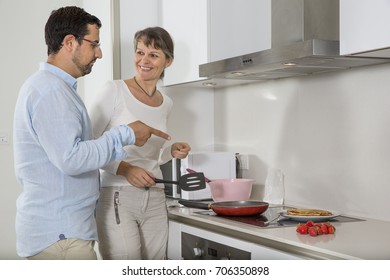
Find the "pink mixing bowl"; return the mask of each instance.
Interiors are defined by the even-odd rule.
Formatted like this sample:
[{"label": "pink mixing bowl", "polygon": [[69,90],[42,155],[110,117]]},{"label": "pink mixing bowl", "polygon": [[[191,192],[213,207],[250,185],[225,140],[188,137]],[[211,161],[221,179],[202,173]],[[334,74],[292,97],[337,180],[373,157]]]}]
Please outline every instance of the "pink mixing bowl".
[{"label": "pink mixing bowl", "polygon": [[251,193],[252,185],[255,181],[251,179],[215,179],[208,183],[210,187],[212,197],[215,202],[234,201],[244,201],[249,200]]}]

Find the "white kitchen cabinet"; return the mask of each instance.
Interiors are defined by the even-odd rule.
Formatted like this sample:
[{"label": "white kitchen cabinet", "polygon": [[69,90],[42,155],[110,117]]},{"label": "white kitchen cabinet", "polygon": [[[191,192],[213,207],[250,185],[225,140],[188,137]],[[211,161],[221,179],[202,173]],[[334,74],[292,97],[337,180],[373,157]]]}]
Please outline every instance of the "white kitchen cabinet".
[{"label": "white kitchen cabinet", "polygon": [[181,258],[181,236],[180,238],[181,232],[181,223],[179,223],[175,221],[169,220],[168,226],[169,228],[168,242],[167,251],[167,258],[171,260],[180,260]]},{"label": "white kitchen cabinet", "polygon": [[390,9],[390,0],[375,0],[371,1],[361,0],[340,0],[340,53],[343,55],[370,52],[363,55],[376,56],[390,56],[390,50],[374,51],[384,48],[388,48],[390,45],[390,33],[388,29],[390,25],[390,19],[389,15]]},{"label": "white kitchen cabinet", "polygon": [[[120,72],[120,79],[128,79],[134,76],[136,73],[134,62],[134,50],[133,39],[136,32],[145,28],[159,25],[159,6],[160,0],[137,1],[121,0],[112,0],[114,3],[119,1],[119,15],[115,15],[119,18],[120,23],[119,30],[115,30],[120,35],[120,54],[119,52],[120,58],[119,64]],[[103,61],[105,58],[103,53],[103,55]]]},{"label": "white kitchen cabinet", "polygon": [[164,82],[165,86],[199,81],[199,65],[205,63],[270,48],[271,44],[271,0],[188,0],[161,0],[161,24],[173,37],[175,45],[175,61],[166,71]]}]

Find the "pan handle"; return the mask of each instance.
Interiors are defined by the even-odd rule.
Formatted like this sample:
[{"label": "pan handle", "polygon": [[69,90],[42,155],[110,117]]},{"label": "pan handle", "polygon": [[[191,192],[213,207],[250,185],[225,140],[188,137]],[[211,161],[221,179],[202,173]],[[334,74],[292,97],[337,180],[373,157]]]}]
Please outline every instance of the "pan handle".
[{"label": "pan handle", "polygon": [[178,203],[183,205],[187,207],[193,208],[202,209],[208,210],[211,209],[211,204],[206,204],[198,201],[190,200],[179,199]]},{"label": "pan handle", "polygon": [[178,185],[179,182],[177,181],[166,180],[160,179],[155,178],[154,181],[157,183],[169,183]]}]

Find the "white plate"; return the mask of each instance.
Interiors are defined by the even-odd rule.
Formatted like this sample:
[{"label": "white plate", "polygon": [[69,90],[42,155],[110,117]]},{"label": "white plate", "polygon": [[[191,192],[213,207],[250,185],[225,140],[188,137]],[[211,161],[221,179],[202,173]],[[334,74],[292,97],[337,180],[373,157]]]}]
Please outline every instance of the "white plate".
[{"label": "white plate", "polygon": [[332,216],[305,216],[289,215],[287,214],[287,210],[283,210],[285,211],[281,211],[280,213],[282,217],[288,218],[295,221],[302,222],[306,222],[310,220],[314,222],[322,222],[334,219],[335,218],[341,214],[332,210]]}]

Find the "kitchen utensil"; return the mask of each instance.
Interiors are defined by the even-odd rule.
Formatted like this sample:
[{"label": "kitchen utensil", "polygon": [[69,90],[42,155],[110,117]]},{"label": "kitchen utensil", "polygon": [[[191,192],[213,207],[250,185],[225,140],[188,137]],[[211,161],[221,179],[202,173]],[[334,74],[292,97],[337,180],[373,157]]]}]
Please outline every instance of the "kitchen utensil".
[{"label": "kitchen utensil", "polygon": [[263,213],[267,210],[269,205],[267,202],[259,201],[236,201],[216,202],[207,204],[199,201],[187,200],[179,200],[179,203],[185,206],[193,208],[204,209],[209,210],[209,209],[213,210],[216,214],[220,215],[229,216],[245,216],[258,215]]},{"label": "kitchen utensil", "polygon": [[211,195],[214,201],[214,202],[233,201],[245,201],[249,200],[251,193],[252,189],[252,185],[255,181],[251,179],[214,179],[208,183],[210,187]]},{"label": "kitchen utensil", "polygon": [[204,189],[206,188],[204,173],[198,172],[196,173],[192,173],[186,174],[180,177],[179,181],[175,181],[159,179],[155,179],[153,180],[157,183],[169,183],[179,185],[182,190],[189,191],[194,191]]},{"label": "kitchen utensil", "polygon": [[281,213],[279,213],[278,216],[277,216],[271,220],[269,220],[264,222],[264,226],[267,226],[271,223],[277,220],[277,223],[280,217],[281,217]]},{"label": "kitchen utensil", "polygon": [[[197,173],[198,172],[192,169],[188,168],[187,167],[186,171],[193,174],[193,173]],[[205,182],[208,183],[212,181],[206,177],[205,178]]]}]

